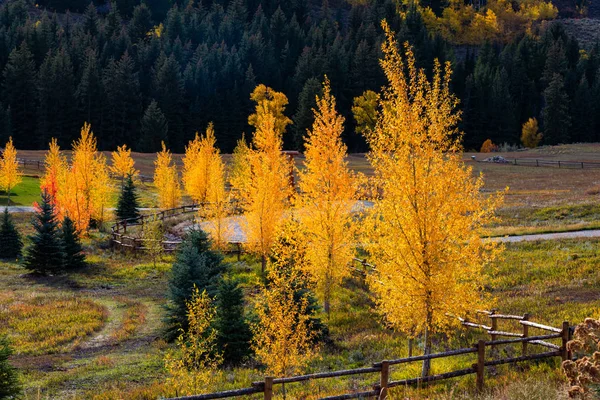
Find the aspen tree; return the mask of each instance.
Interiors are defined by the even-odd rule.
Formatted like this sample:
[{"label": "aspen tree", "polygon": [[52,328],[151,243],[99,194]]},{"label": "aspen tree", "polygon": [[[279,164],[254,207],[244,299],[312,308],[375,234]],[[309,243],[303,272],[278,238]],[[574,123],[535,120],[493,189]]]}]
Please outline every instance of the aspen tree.
[{"label": "aspen tree", "polygon": [[344,119],[337,111],[335,98],[331,93],[330,83],[326,76],[323,86],[323,95],[317,98],[317,109],[313,110],[315,117],[314,125],[305,138],[305,156],[304,169],[299,172],[299,186],[301,195],[298,199],[297,206],[310,243],[308,254],[309,258],[308,271],[317,279],[317,293],[323,302],[325,311],[329,314],[331,297],[334,286],[349,275],[348,263],[352,261],[354,250],[354,233],[351,212],[355,203],[356,195],[354,178],[345,161],[347,150],[341,139]]},{"label": "aspen tree", "polygon": [[0,160],[0,188],[7,193],[7,202],[10,206],[10,196],[12,189],[22,181],[22,174],[19,167],[17,157],[17,151],[13,144],[12,138],[11,136],[6,144]]},{"label": "aspen tree", "polygon": [[103,222],[105,218],[105,211],[109,203],[113,189],[111,183],[105,156],[97,151],[97,141],[88,123],[84,123],[80,138],[73,143],[73,151],[70,168],[64,170],[59,178],[58,201],[62,209],[60,214],[69,216],[74,222],[78,232],[86,232],[89,228],[89,224],[92,218],[99,222]]},{"label": "aspen tree", "polygon": [[111,153],[112,159],[112,164],[109,170],[121,179],[121,186],[122,186],[126,177],[131,176],[135,180],[139,173],[135,168],[135,163],[131,156],[131,149],[127,149],[126,145],[121,146],[117,146],[117,151]]},{"label": "aspen tree", "polygon": [[[416,69],[413,51],[405,44],[405,57],[401,56],[393,33],[383,21],[386,40],[382,46],[384,58],[380,63],[389,82],[380,100],[378,120],[374,131],[367,136],[371,151],[369,159],[375,170],[375,184],[381,196],[376,199],[368,231],[367,250],[377,269],[368,279],[371,289],[377,296],[377,306],[392,327],[409,335],[424,335],[425,353],[431,352],[432,334],[446,331],[455,323],[447,314],[465,315],[472,310],[485,306],[488,300],[482,290],[483,267],[495,258],[499,249],[496,244],[480,239],[480,227],[494,218],[494,211],[501,200],[501,196],[483,196],[480,191],[483,185],[483,177],[472,178],[472,170],[461,161],[461,134],[456,127],[461,115],[456,111],[457,101],[449,89],[451,71],[449,62],[443,67],[435,60],[432,81],[428,80],[424,71]],[[423,362],[423,375],[429,374],[429,362]]]},{"label": "aspen tree", "polygon": [[251,149],[246,141],[244,135],[237,143],[232,155],[232,160],[229,175],[229,181],[231,185],[235,190],[235,196],[236,200],[242,200],[247,197],[248,187],[251,180],[251,172],[250,159]]},{"label": "aspen tree", "polygon": [[248,156],[250,167],[249,181],[241,183],[240,187],[245,191],[243,203],[247,224],[248,248],[262,257],[262,271],[264,272],[267,257],[275,237],[277,228],[283,216],[285,206],[291,194],[289,176],[292,166],[290,161],[282,151],[283,142],[282,135],[285,128],[291,121],[283,115],[287,101],[284,95],[260,84],[250,97],[257,102],[254,114],[249,117],[249,123],[256,128],[253,140],[253,147],[249,152]]},{"label": "aspen tree", "polygon": [[63,220],[62,208],[59,202],[59,194],[60,182],[64,177],[68,169],[68,164],[64,155],[60,152],[60,148],[55,138],[53,138],[49,145],[49,151],[47,152],[44,160],[45,170],[40,182],[40,188],[42,193],[46,193],[50,199],[50,203],[55,207],[59,220]]},{"label": "aspen tree", "polygon": [[200,203],[207,202],[207,196],[209,191],[214,189],[209,187],[211,183],[215,183],[211,179],[211,169],[219,162],[214,160],[220,159],[219,149],[216,146],[216,140],[214,132],[214,125],[210,123],[204,136],[200,137],[197,132],[194,140],[190,142],[186,149],[185,155],[183,159],[183,172],[182,174],[184,187],[187,193],[195,202]]},{"label": "aspen tree", "polygon": [[312,315],[311,294],[307,287],[313,283],[304,271],[308,244],[298,224],[294,221],[284,221],[278,233],[268,270],[267,283],[258,299],[256,307],[257,322],[252,327],[254,338],[253,348],[258,359],[267,366],[268,373],[277,377],[289,376],[302,372],[302,368],[316,355],[315,339],[317,335],[316,322]]},{"label": "aspen tree", "polygon": [[177,207],[179,204],[181,196],[180,186],[176,166],[172,164],[172,157],[170,151],[166,149],[164,142],[162,142],[162,151],[157,154],[157,158],[155,161],[154,184],[158,192],[159,207],[163,209],[168,209]]}]

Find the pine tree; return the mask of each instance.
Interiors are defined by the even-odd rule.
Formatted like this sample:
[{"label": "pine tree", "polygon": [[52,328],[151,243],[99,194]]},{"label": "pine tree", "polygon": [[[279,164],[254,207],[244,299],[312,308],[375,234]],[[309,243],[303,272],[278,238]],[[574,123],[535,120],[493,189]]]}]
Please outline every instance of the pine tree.
[{"label": "pine tree", "polygon": [[13,352],[6,337],[0,335],[0,399],[5,400],[16,399],[21,393],[21,389],[16,369],[9,363],[9,358]]},{"label": "pine tree", "polygon": [[0,258],[9,259],[15,259],[21,256],[23,245],[22,239],[9,213],[7,208],[5,208],[1,225],[0,226]]},{"label": "pine tree", "polygon": [[171,340],[175,338],[180,328],[187,331],[186,303],[192,296],[194,285],[201,291],[206,290],[210,297],[214,297],[217,293],[218,283],[220,276],[227,267],[220,253],[210,250],[211,244],[206,233],[198,229],[194,229],[187,234],[177,253],[171,272],[167,296],[169,300],[167,307],[167,327],[166,336]]},{"label": "pine tree", "polygon": [[138,199],[134,182],[130,174],[126,180],[124,185],[122,187],[117,204],[116,213],[118,220],[125,220],[138,218],[140,216]]},{"label": "pine tree", "polygon": [[62,246],[63,256],[63,268],[66,270],[70,270],[80,268],[86,265],[85,261],[85,257],[78,232],[77,231],[74,223],[67,215],[62,222],[60,234],[60,238]]},{"label": "pine tree", "polygon": [[218,333],[217,338],[217,342],[221,353],[225,362],[229,364],[235,365],[244,361],[251,354],[250,344],[252,337],[249,326],[244,314],[244,302],[243,293],[237,282],[231,279],[229,280],[222,280],[219,286],[216,299],[217,317],[215,324],[216,329]]},{"label": "pine tree", "polygon": [[63,266],[63,254],[57,219],[54,207],[51,203],[50,196],[46,193],[42,193],[42,201],[32,223],[35,231],[29,238],[32,244],[27,248],[23,266],[33,272],[44,275],[57,273],[61,271]]},{"label": "pine tree", "polygon": [[168,138],[169,125],[157,102],[153,100],[145,111],[141,124],[142,135],[138,147],[139,151],[144,152],[155,152],[160,150],[161,142],[167,142]]},{"label": "pine tree", "polygon": [[544,143],[552,145],[563,143],[567,143],[570,137],[569,130],[571,123],[569,112],[569,107],[570,101],[565,89],[562,76],[556,73],[544,93],[545,106],[542,113],[544,128]]},{"label": "pine tree", "polygon": [[132,40],[136,41],[144,38],[151,29],[152,25],[151,12],[149,8],[144,2],[134,7],[132,18],[129,27],[129,32]]},{"label": "pine tree", "polygon": [[304,137],[314,121],[313,109],[316,105],[316,96],[321,94],[322,88],[319,80],[315,78],[311,78],[306,81],[298,99],[298,106],[293,117],[293,124],[292,128],[293,132],[293,147],[299,150],[303,150],[304,144]]}]

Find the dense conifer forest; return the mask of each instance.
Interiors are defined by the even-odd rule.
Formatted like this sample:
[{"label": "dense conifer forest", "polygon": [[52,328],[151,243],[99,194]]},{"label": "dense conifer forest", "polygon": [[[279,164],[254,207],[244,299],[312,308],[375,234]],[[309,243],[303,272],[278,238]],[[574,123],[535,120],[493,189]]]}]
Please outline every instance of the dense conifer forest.
[{"label": "dense conifer forest", "polygon": [[29,0],[9,0],[0,5],[0,65],[2,84],[0,94],[0,144],[12,136],[18,149],[46,149],[51,138],[56,137],[61,146],[68,147],[85,121],[90,122],[102,150],[113,150],[123,142],[137,151],[157,152],[163,139],[174,152],[181,152],[196,131],[204,131],[209,122],[214,122],[218,146],[230,153],[243,132],[250,137],[248,117],[253,109],[250,94],[260,82],[286,94],[290,102],[285,113],[294,121],[285,134],[285,148],[297,148],[303,141],[298,140],[312,123],[312,111],[325,74],[329,77],[342,114],[346,117],[344,138],[351,151],[366,151],[365,140],[357,133],[351,110],[353,99],[367,90],[379,91],[385,80],[378,64],[383,33],[379,22],[385,18],[401,40],[414,46],[418,65],[431,72],[434,58],[453,62],[453,90],[459,96],[466,149],[479,149],[487,138],[498,144],[519,144],[522,125],[531,117],[539,119],[544,144],[598,140],[600,120],[594,110],[600,99],[598,46],[585,50],[556,22],[535,25],[528,34],[520,33],[507,40],[482,41],[481,45],[457,46],[428,31],[421,13],[415,6],[402,6],[391,0],[360,2],[333,1],[225,0],[180,2],[120,0],[111,4],[95,4],[82,0],[45,0],[36,4]]}]

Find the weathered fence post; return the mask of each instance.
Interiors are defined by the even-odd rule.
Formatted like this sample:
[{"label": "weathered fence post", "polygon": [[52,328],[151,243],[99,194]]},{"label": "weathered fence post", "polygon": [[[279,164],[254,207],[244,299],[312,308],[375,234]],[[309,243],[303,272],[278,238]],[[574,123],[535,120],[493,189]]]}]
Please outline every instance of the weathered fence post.
[{"label": "weathered fence post", "polygon": [[238,242],[237,245],[237,261],[240,262],[241,260],[241,243]]},{"label": "weathered fence post", "polygon": [[477,344],[477,350],[478,358],[476,366],[476,386],[478,392],[482,392],[484,387],[484,382],[485,360],[485,340],[480,340]]},{"label": "weathered fence post", "polygon": [[[528,343],[529,342],[526,341],[522,342],[522,354],[523,356],[527,355],[527,351]],[[528,333],[529,327],[523,323],[522,327],[523,331],[523,338],[527,338],[528,337]],[[524,321],[528,321],[529,319],[529,314],[525,313],[522,320]]]},{"label": "weathered fence post", "polygon": [[[491,320],[491,331],[493,332],[498,331],[498,318],[493,317],[496,313],[496,309],[492,309],[489,315],[489,316]],[[492,345],[491,349],[491,353],[492,357],[495,357],[496,349],[495,345]],[[492,342],[497,340],[497,335],[495,334],[491,334],[491,340]]]},{"label": "weathered fence post", "polygon": [[381,365],[380,388],[379,400],[383,400],[387,399],[388,388],[389,378],[389,362],[387,361],[382,361]]},{"label": "weathered fence post", "polygon": [[273,382],[274,378],[272,377],[265,377],[264,384],[264,400],[272,400],[273,396]]},{"label": "weathered fence post", "polygon": [[569,353],[567,348],[567,344],[569,340],[569,324],[567,321],[563,321],[561,336],[562,340],[562,345],[560,349],[561,355],[562,360],[565,361],[569,359]]}]

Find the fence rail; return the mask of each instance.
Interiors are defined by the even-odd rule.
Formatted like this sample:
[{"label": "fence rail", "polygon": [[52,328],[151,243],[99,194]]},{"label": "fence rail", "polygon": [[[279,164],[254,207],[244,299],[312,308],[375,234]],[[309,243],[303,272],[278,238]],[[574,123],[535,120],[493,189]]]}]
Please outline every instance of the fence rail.
[{"label": "fence rail", "polygon": [[[147,223],[152,223],[158,221],[164,221],[169,218],[173,218],[192,213],[196,213],[204,207],[209,206],[211,203],[200,203],[198,204],[186,205],[161,211],[156,213],[142,215],[136,218],[117,221],[111,227],[112,245],[125,249],[134,250],[147,250],[146,244],[156,240],[135,237],[127,234],[128,227],[137,226],[142,226]],[[161,240],[165,252],[174,252],[182,242],[182,240]],[[241,242],[229,242],[230,249],[224,252],[231,254],[237,254],[239,259],[243,251]],[[233,213],[237,207],[236,202],[230,201]]]},{"label": "fence rail", "polygon": [[[504,158],[507,162],[503,164],[522,165],[522,166],[543,167],[560,168],[569,169],[600,169],[600,162],[574,161],[552,160],[525,158]],[[480,160],[480,162],[495,163],[500,163],[502,162],[486,161]]]},{"label": "fence rail", "polygon": [[[253,382],[252,387],[213,393],[173,398],[169,400],[201,400],[229,398],[262,393],[265,400],[272,400],[275,386],[290,383],[365,374],[379,373],[379,382],[373,384],[371,390],[366,390],[325,397],[320,400],[334,400],[366,398],[371,399],[385,399],[390,388],[402,386],[416,385],[475,374],[477,391],[482,391],[484,387],[485,368],[498,365],[558,357],[566,360],[572,358],[567,348],[567,343],[570,339],[570,331],[568,322],[564,322],[561,329],[546,325],[530,322],[528,313],[521,316],[499,314],[493,311],[478,311],[490,319],[494,330],[486,329],[487,325],[470,323],[463,318],[458,318],[462,325],[469,328],[484,329],[493,339],[489,341],[480,340],[472,347],[431,354],[412,356],[375,363],[370,367],[317,373],[283,378],[265,377],[263,381]],[[419,361],[451,357],[466,354],[477,354],[477,360],[471,367],[434,375],[418,377],[394,381],[390,379],[391,367]],[[499,333],[510,333],[497,330],[497,322],[503,320],[518,320],[524,332],[512,334],[521,336],[513,339],[494,340]],[[522,343],[522,356],[502,358],[494,351],[498,346],[516,344]],[[551,351],[529,353],[527,344],[540,346]],[[529,327],[552,333],[548,334],[529,336]],[[561,339],[560,346],[545,340]],[[486,352],[487,347],[491,348],[491,352]]]}]

